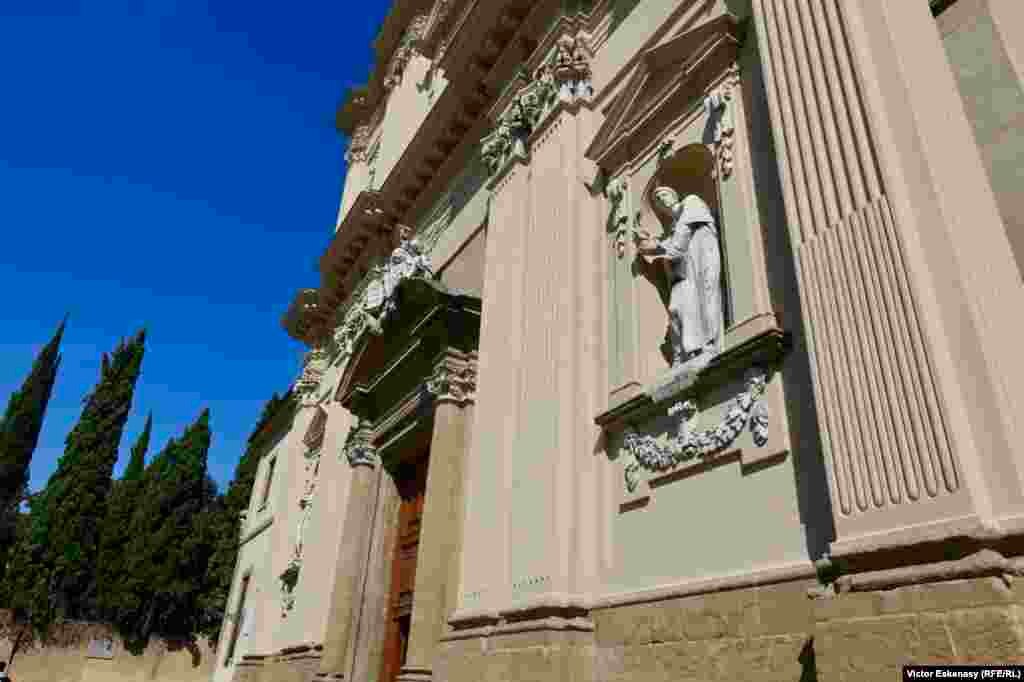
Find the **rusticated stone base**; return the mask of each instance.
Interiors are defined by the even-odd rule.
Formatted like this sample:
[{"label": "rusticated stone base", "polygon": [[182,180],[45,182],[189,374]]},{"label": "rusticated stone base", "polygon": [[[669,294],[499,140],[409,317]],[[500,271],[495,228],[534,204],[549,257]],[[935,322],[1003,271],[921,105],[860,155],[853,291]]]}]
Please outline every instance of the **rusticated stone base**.
[{"label": "rusticated stone base", "polygon": [[510,680],[521,680],[563,682],[590,682],[594,680],[595,645],[592,632],[560,629],[559,625],[548,625],[538,623],[525,632],[518,626],[496,626],[469,638],[442,641],[433,679],[449,682],[494,682]]},{"label": "rusticated stone base", "polygon": [[777,680],[791,682],[809,682],[816,679],[813,645],[813,603],[806,593],[816,582],[804,580],[665,600],[657,602],[602,609],[593,613],[598,651],[595,682],[694,681]]},{"label": "rusticated stone base", "polygon": [[908,586],[882,591],[843,594],[815,601],[815,648],[819,675],[821,680],[897,680],[902,666],[911,663],[929,664],[948,663],[1024,663],[1024,584],[1017,578],[985,577]]},{"label": "rusticated stone base", "polygon": [[303,645],[284,650],[274,655],[245,657],[236,667],[232,682],[312,682],[316,677],[319,670],[323,646]]}]

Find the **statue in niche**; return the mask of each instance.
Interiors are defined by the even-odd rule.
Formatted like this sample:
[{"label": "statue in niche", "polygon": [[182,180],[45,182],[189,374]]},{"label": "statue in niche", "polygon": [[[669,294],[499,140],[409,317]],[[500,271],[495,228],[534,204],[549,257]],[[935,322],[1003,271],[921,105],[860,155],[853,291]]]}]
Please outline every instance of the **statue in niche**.
[{"label": "statue in niche", "polygon": [[721,282],[721,258],[715,221],[707,204],[698,195],[690,194],[680,200],[678,192],[667,186],[658,186],[651,192],[651,200],[655,211],[671,221],[672,233],[664,239],[657,239],[644,229],[634,232],[639,254],[664,262],[671,287],[669,302],[670,332],[673,369],[697,357],[706,362],[720,351],[724,328]]}]

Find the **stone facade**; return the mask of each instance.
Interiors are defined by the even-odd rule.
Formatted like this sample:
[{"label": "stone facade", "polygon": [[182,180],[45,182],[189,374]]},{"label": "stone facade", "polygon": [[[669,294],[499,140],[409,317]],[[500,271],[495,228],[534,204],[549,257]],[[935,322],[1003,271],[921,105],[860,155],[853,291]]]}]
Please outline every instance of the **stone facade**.
[{"label": "stone facade", "polygon": [[[236,580],[214,680],[478,681],[501,680],[890,680],[910,662],[1016,662],[1024,656],[1020,576],[1024,571],[1024,467],[1018,434],[1024,360],[1016,350],[1021,289],[1020,140],[1024,134],[1024,20],[1017,0],[706,0],[493,0],[414,0],[394,3],[374,44],[375,64],[368,83],[350,91],[336,118],[349,141],[348,173],[335,234],[320,260],[320,286],[299,291],[282,324],[310,349],[296,382],[297,408],[275,420],[242,529]],[[669,322],[711,300],[724,328],[702,349],[679,348]],[[659,212],[656,199],[674,194],[702,208],[685,220]]]}]

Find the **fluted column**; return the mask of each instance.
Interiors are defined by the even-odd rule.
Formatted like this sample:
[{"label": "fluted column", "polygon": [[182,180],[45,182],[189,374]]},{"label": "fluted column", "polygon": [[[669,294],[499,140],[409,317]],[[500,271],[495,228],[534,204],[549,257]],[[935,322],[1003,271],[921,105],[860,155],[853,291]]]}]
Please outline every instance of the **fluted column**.
[{"label": "fluted column", "polygon": [[995,523],[992,494],[998,482],[1012,490],[1001,494],[1005,514],[1021,508],[1021,473],[1015,462],[1015,403],[1006,387],[1022,377],[1021,363],[1010,348],[1016,325],[1006,311],[1022,302],[1008,243],[927,3],[875,0],[754,0],[753,9],[778,159],[812,357],[812,373],[837,528],[836,554],[853,553],[921,540],[990,533]]}]

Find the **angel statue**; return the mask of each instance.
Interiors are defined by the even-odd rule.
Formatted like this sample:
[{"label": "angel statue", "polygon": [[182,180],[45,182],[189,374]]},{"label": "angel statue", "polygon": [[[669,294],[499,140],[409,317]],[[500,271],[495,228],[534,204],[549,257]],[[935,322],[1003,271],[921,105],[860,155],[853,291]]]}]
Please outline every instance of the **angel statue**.
[{"label": "angel statue", "polygon": [[698,195],[690,194],[681,200],[675,190],[666,186],[658,186],[651,193],[652,204],[657,212],[672,221],[672,233],[664,239],[656,239],[647,230],[637,229],[634,234],[639,253],[655,260],[663,260],[671,285],[669,308],[670,322],[670,337],[673,353],[672,366],[677,367],[694,357],[704,354],[706,361],[720,351],[724,328],[721,285],[721,258],[715,221],[708,206]]}]

